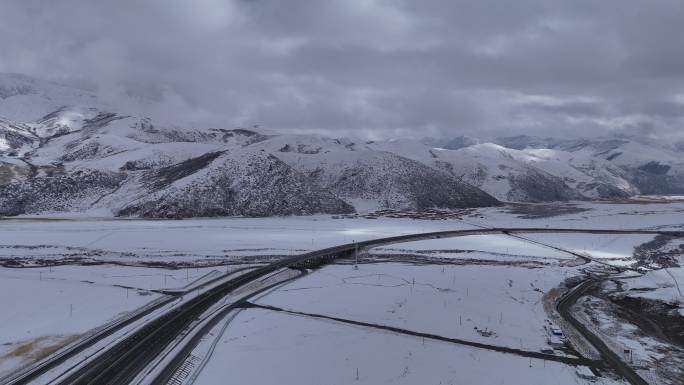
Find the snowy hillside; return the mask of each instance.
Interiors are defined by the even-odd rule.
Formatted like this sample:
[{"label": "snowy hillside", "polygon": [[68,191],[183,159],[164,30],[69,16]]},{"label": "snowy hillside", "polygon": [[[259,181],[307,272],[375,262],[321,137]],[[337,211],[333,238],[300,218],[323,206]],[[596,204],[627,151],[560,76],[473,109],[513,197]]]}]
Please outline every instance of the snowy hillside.
[{"label": "snowy hillside", "polygon": [[310,136],[306,137],[266,135],[246,129],[206,129],[160,124],[150,119],[107,110],[81,91],[13,75],[2,77],[4,99],[0,100],[0,110],[15,118],[31,116],[29,120],[3,120],[0,133],[4,139],[0,152],[3,160],[0,164],[0,215],[63,211],[93,211],[124,216],[177,217],[243,215],[254,216],[353,212],[353,203],[377,207],[407,208],[484,206],[499,204],[491,196],[440,171],[398,155],[364,149],[358,151],[353,142]]},{"label": "snowy hillside", "polygon": [[320,213],[349,213],[355,211],[352,207],[328,191],[317,186],[277,158],[264,152],[246,149],[225,153],[210,153],[173,165],[144,172],[134,181],[134,186],[143,186],[141,196],[117,213],[121,215],[135,215],[145,217],[156,217],[173,218],[246,215],[246,216],[301,215]]},{"label": "snowy hillside", "polygon": [[34,142],[37,139],[35,135],[31,133],[27,126],[0,117],[0,153],[6,153],[17,154],[25,152],[31,149]]},{"label": "snowy hillside", "polygon": [[[61,85],[56,83],[34,79],[20,74],[0,74],[0,116],[16,121],[33,122],[61,109],[66,111],[70,108],[75,108],[74,114],[78,115],[83,110],[98,106],[98,101],[95,95],[88,91],[73,87]],[[69,119],[68,115],[64,116]]]},{"label": "snowy hillside", "polygon": [[636,191],[642,194],[679,194],[684,192],[684,153],[679,149],[642,139],[624,138],[607,138],[564,140],[549,138],[540,138],[525,136],[502,138],[497,141],[501,145],[513,148],[528,150],[533,149],[552,149],[568,152],[578,159],[599,160],[617,167],[623,179],[627,180],[632,187],[631,191]]},{"label": "snowy hillside", "polygon": [[414,141],[404,140],[396,140],[371,144],[372,148],[398,153],[445,171],[458,178],[480,188],[501,200],[534,202],[543,201],[561,201],[577,199],[605,199],[625,197],[637,192],[621,175],[622,171],[617,167],[599,158],[588,156],[583,157],[559,150],[517,150],[490,143],[477,144],[452,150],[441,148],[431,148]]},{"label": "snowy hillside", "polygon": [[684,163],[682,154],[655,144],[625,139],[563,140],[522,136],[498,139],[496,144],[470,138],[370,141],[309,135],[267,134],[245,129],[201,128],[160,122],[103,106],[90,92],[19,75],[0,75],[0,215],[65,211],[91,211],[120,216],[175,217],[240,215],[255,216],[348,212],[381,208],[408,209],[480,207],[500,204],[497,200],[532,202],[623,198],[637,194],[684,193]]},{"label": "snowy hillside", "polygon": [[362,141],[346,139],[331,139],[318,136],[301,136],[283,135],[262,142],[254,146],[274,154],[292,167],[308,176],[310,180],[320,186],[330,190],[347,201],[364,208],[399,208],[422,209],[432,207],[444,207],[453,208],[494,205],[498,203],[490,196],[442,171],[395,153],[375,150]]}]

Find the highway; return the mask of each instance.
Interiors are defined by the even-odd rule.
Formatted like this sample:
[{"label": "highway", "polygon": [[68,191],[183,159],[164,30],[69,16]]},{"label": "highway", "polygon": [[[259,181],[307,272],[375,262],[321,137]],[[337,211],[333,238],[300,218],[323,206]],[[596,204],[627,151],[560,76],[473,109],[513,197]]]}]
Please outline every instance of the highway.
[{"label": "highway", "polygon": [[[9,385],[30,383],[41,375],[66,363],[70,359],[92,347],[104,339],[116,333],[141,321],[166,307],[172,306],[182,295],[193,292],[197,288],[192,287],[175,291],[161,292],[165,295],[136,310],[91,331],[71,345],[60,350],[38,363],[11,373],[7,376],[0,379],[0,384]],[[250,266],[229,271],[228,276],[240,273],[250,269]],[[226,275],[209,280],[201,284],[205,286],[226,277]]]},{"label": "highway", "polygon": [[[188,327],[200,316],[231,292],[263,277],[284,268],[299,269],[317,268],[339,258],[348,257],[357,249],[417,240],[473,235],[496,234],[513,235],[527,233],[633,234],[671,235],[677,237],[684,237],[684,232],[674,231],[579,229],[535,228],[477,228],[479,229],[446,231],[403,235],[340,245],[286,258],[249,271],[201,293],[174,309],[149,322],[88,362],[59,379],[58,385],[87,384],[129,384],[137,376],[170,344],[180,335],[188,332]],[[642,379],[616,356],[595,336],[574,319],[569,311],[570,306],[585,292],[581,288],[572,291],[572,295],[565,296],[558,306],[559,312],[600,352],[610,366],[623,375],[633,384],[645,384]],[[54,366],[39,366],[35,371],[25,373],[20,377],[3,382],[3,385],[27,384]],[[181,356],[169,367],[164,369],[163,373],[172,373],[182,361]],[[98,337],[103,338],[118,329],[112,328]],[[61,362],[70,356],[63,351],[59,353]],[[165,374],[154,383],[164,383]],[[586,256],[570,252],[575,256],[586,259],[590,259]]]},{"label": "highway", "polygon": [[576,302],[581,297],[585,294],[603,279],[595,278],[592,277],[580,283],[567,292],[557,303],[556,307],[560,315],[568,322],[598,351],[609,367],[611,367],[619,374],[629,381],[633,385],[648,385],[648,383],[642,378],[627,364],[616,354],[598,337],[589,330],[583,323],[576,319],[572,313],[571,308]]}]

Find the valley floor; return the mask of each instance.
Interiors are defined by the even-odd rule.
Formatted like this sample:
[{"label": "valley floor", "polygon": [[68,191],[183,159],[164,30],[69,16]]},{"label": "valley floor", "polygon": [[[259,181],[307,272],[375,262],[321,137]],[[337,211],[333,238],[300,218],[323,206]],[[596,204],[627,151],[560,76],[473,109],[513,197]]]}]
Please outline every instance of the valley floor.
[{"label": "valley floor", "polygon": [[[635,368],[650,384],[676,384],[681,373],[669,368],[684,367],[683,342],[674,334],[662,332],[674,322],[683,321],[684,239],[661,239],[651,235],[501,234],[427,240],[394,244],[360,251],[358,262],[353,258],[320,268],[251,299],[248,307],[230,314],[204,337],[176,377],[177,383],[306,384],[345,384],[349,383],[428,384],[612,384],[625,383],[614,372],[591,364],[596,356],[552,308],[553,301],[576,280],[591,275],[624,273],[603,283],[575,304],[575,313],[616,351],[630,350]],[[266,218],[239,218],[162,221],[67,217],[22,217],[0,221],[0,377],[45,356],[94,329],[163,296],[168,290],[182,290],[239,268],[258,265],[286,256],[350,242],[406,234],[487,227],[684,230],[684,201],[661,203],[585,203],[512,206],[474,210],[443,220],[355,216],[349,219],[326,216]],[[646,301],[657,317],[644,327],[644,315],[622,310],[634,301]],[[534,358],[547,353],[548,359]]]}]

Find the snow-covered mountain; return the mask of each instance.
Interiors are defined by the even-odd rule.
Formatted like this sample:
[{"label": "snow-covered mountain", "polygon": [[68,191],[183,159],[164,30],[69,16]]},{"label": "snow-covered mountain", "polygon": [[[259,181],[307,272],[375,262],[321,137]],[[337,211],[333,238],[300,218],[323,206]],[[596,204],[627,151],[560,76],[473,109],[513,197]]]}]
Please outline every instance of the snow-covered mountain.
[{"label": "snow-covered mountain", "polygon": [[512,148],[522,149],[527,151],[549,149],[571,154],[574,159],[594,160],[617,167],[617,172],[621,172],[621,177],[631,185],[630,191],[645,194],[681,194],[684,190],[684,152],[675,146],[669,146],[639,138],[603,138],[562,140],[551,138],[540,138],[525,136],[518,136],[498,139],[497,143]]},{"label": "snow-covered mountain", "polygon": [[592,157],[578,157],[564,151],[547,149],[535,149],[517,150],[490,143],[477,144],[452,150],[441,148],[431,148],[415,141],[403,140],[395,140],[386,142],[372,143],[373,148],[397,153],[443,170],[460,179],[485,191],[503,201],[520,201],[529,202],[552,201],[563,201],[579,199],[607,199],[627,197],[637,192],[628,182],[621,177],[621,170],[608,162]]},{"label": "snow-covered mountain", "polygon": [[405,208],[409,209],[479,207],[499,204],[498,200],[530,202],[587,199],[617,199],[640,193],[684,193],[684,177],[681,153],[657,145],[626,139],[566,140],[525,137],[502,138],[491,144],[472,138],[411,140],[405,139],[370,142],[347,138],[329,138],[316,135],[265,134],[257,130],[189,127],[182,124],[165,124],[99,103],[95,95],[87,91],[16,75],[0,75],[0,216],[57,211],[96,211],[120,216],[177,217],[240,215],[259,216],[320,213],[340,213],[377,208]]},{"label": "snow-covered mountain", "polygon": [[354,211],[353,203],[362,207],[421,208],[432,207],[471,207],[500,204],[493,197],[439,170],[395,154],[359,148],[349,140],[328,139],[314,136],[268,135],[246,129],[199,129],[158,123],[149,118],[118,112],[97,102],[96,98],[87,92],[17,75],[0,76],[1,91],[0,112],[4,117],[0,126],[0,215],[10,215],[56,211],[82,211],[95,210],[123,216],[178,217],[238,215],[260,216],[321,213],[346,213]]},{"label": "snow-covered mountain", "polygon": [[334,139],[308,135],[282,135],[257,143],[255,147],[278,157],[295,169],[305,175],[316,184],[330,190],[355,206],[367,208],[380,207],[421,209],[433,207],[461,207],[494,205],[498,203],[492,197],[478,189],[445,172],[400,154],[384,151],[378,151],[368,144],[361,141],[348,139]]},{"label": "snow-covered mountain", "polygon": [[76,116],[83,110],[87,110],[92,107],[104,106],[98,100],[95,94],[87,90],[46,81],[39,80],[20,74],[0,74],[0,116],[14,121],[31,122],[38,120],[63,108],[67,113],[72,107]]},{"label": "snow-covered mountain", "polygon": [[37,138],[26,126],[0,117],[0,152],[5,153],[15,153],[24,152],[31,149],[32,145]]}]

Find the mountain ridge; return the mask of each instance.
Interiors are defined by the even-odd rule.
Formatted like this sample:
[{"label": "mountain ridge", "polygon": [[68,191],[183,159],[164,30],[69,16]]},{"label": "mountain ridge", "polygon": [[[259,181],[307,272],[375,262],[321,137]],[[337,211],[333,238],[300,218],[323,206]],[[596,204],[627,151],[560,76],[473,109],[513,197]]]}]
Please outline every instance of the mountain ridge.
[{"label": "mountain ridge", "polygon": [[[256,129],[196,128],[179,124],[160,123],[154,119],[111,109],[87,91],[6,75],[0,77],[0,117],[0,160],[0,216],[57,211],[106,210],[117,216],[176,217],[242,215],[253,216],[346,213],[358,209],[386,208],[420,210],[430,208],[457,208],[499,205],[499,201],[534,202],[600,199],[622,199],[638,194],[684,193],[684,163],[676,150],[627,138],[560,139],[525,136],[498,138],[491,142],[463,136],[446,139],[401,139],[376,141],[308,135],[266,133]],[[16,117],[33,116],[25,121]]]}]

